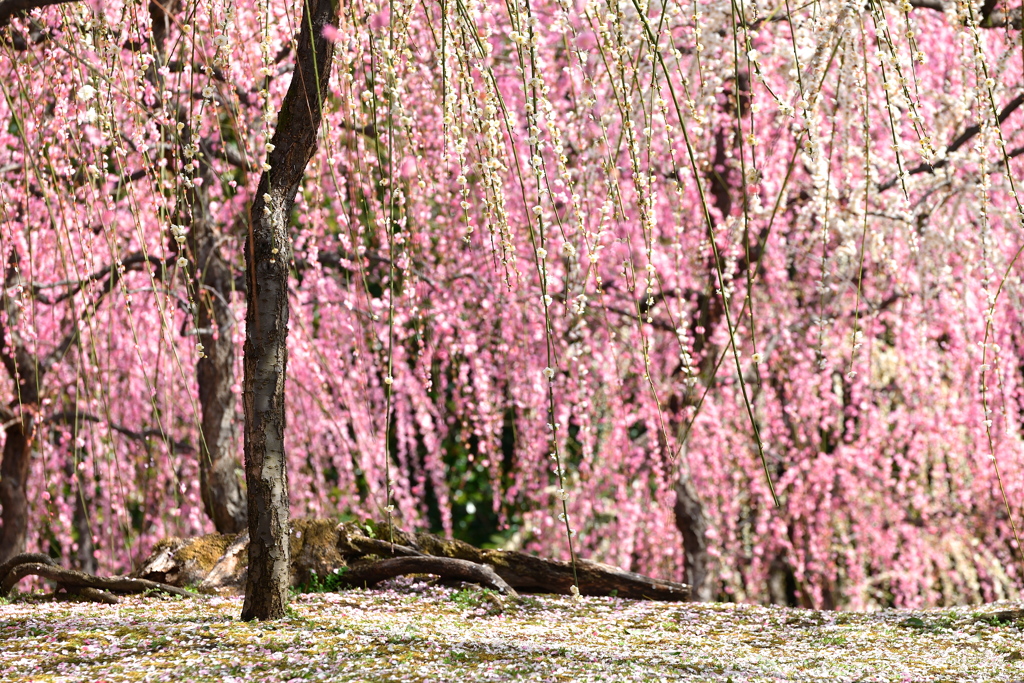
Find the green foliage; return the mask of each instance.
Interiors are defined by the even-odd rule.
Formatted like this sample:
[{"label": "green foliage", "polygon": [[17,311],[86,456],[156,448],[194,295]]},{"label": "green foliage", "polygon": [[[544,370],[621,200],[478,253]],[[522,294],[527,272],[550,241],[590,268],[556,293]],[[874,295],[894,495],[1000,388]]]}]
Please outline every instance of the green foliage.
[{"label": "green foliage", "polygon": [[932,620],[926,620],[916,616],[910,617],[900,622],[899,626],[914,630],[920,633],[932,633],[948,631],[952,629],[953,625],[953,619],[948,616],[942,616]]},{"label": "green foliage", "polygon": [[830,635],[826,636],[823,636],[817,639],[818,644],[840,646],[845,645],[847,641],[847,637],[842,635]]},{"label": "green foliage", "polygon": [[475,609],[481,606],[485,602],[489,602],[488,594],[496,595],[495,591],[488,589],[479,589],[472,588],[460,590],[454,593],[450,596],[450,600],[454,603],[464,608],[471,609]]},{"label": "green foliage", "polygon": [[335,592],[347,586],[343,577],[348,571],[348,567],[341,567],[321,578],[316,572],[311,573],[309,580],[298,587],[297,592],[302,593],[318,593]]}]

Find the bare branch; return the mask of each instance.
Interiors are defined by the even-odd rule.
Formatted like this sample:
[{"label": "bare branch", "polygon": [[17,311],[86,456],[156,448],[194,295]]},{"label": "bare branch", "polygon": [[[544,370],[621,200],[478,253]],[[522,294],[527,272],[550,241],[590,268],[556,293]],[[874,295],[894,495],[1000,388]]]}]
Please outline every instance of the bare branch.
[{"label": "bare branch", "polygon": [[66,4],[77,0],[3,0],[0,4],[0,29],[8,26],[13,16],[18,12],[54,5]]},{"label": "bare branch", "polygon": [[69,409],[51,414],[43,420],[43,424],[64,424],[75,425],[78,421],[82,421],[108,425],[111,429],[136,441],[146,441],[152,438],[156,438],[170,445],[176,453],[194,453],[195,449],[190,443],[183,441],[176,441],[168,437],[164,431],[157,429],[147,429],[139,431],[108,421],[91,414]]},{"label": "bare branch", "polygon": [[910,5],[915,8],[928,9],[944,12],[946,8],[946,4],[940,0],[910,0]]},{"label": "bare branch", "polygon": [[[87,284],[111,275],[111,279],[103,289],[108,290],[109,286],[115,284],[124,273],[130,270],[138,270],[145,264],[149,263],[158,268],[168,267],[172,262],[171,258],[163,259],[155,256],[138,253],[129,256],[121,260],[120,264],[110,264],[79,280],[65,280],[52,283],[41,284],[31,283],[28,287],[36,299],[42,303],[52,305],[62,302],[74,296]],[[42,290],[67,286],[72,288],[51,300],[40,294]]]},{"label": "bare branch", "polygon": [[247,172],[255,172],[257,167],[252,160],[245,157],[240,152],[229,146],[207,138],[200,139],[200,147],[206,158],[221,158],[231,165]]},{"label": "bare branch", "polygon": [[[976,124],[968,127],[948,145],[946,151],[947,155],[955,152],[968,142],[980,132],[981,126]],[[906,172],[909,176],[927,172],[931,173],[948,165],[949,161],[947,157],[937,161],[933,164],[922,163]],[[1024,92],[1007,103],[997,117],[1000,125],[1024,103]],[[897,178],[893,178],[879,186],[879,193],[894,187],[899,182]]]}]

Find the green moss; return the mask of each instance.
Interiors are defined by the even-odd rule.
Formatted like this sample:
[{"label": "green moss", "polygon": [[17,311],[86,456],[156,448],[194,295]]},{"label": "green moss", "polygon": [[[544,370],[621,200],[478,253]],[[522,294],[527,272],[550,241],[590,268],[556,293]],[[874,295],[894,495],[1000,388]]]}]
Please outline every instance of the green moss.
[{"label": "green moss", "polygon": [[338,540],[337,523],[329,519],[307,518],[296,518],[291,521],[291,534],[290,549],[293,556],[301,552],[302,548],[309,545],[319,548],[333,548],[337,546]]},{"label": "green moss", "polygon": [[210,534],[195,539],[184,545],[174,553],[175,560],[183,565],[191,563],[204,574],[209,572],[217,563],[237,536],[232,534]]}]

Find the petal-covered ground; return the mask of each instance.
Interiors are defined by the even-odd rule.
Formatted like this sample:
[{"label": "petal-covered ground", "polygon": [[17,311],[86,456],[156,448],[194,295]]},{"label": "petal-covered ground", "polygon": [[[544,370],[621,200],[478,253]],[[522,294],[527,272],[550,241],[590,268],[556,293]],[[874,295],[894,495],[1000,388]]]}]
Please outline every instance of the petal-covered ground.
[{"label": "petal-covered ground", "polygon": [[206,598],[187,599],[127,598],[119,606],[45,602],[31,596],[0,604],[0,681],[247,681],[610,681],[1024,681],[1024,626],[1020,604],[1000,604],[922,612],[892,611],[867,614],[811,611],[726,604],[668,604],[605,598],[572,599],[548,596],[526,596],[517,604],[474,588],[460,590],[405,580],[385,590],[355,590],[294,596],[288,619],[271,623],[240,622],[240,599]]}]

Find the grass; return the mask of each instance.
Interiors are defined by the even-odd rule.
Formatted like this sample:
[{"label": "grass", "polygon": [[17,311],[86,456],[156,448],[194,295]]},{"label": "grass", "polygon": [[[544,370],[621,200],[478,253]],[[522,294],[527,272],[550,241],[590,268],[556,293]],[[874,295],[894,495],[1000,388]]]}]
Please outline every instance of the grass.
[{"label": "grass", "polygon": [[386,589],[311,593],[295,596],[286,619],[270,623],[238,622],[241,600],[224,598],[170,599],[138,596],[115,606],[80,603],[49,603],[27,595],[0,606],[0,681],[167,681],[195,683],[207,681],[486,681],[860,681],[1024,681],[1024,621],[1001,617],[1020,605],[979,606],[917,612],[838,613],[726,604],[668,604],[601,598],[572,599],[550,596],[527,596],[521,601],[496,601],[477,587],[459,590],[406,580],[389,583]]}]

